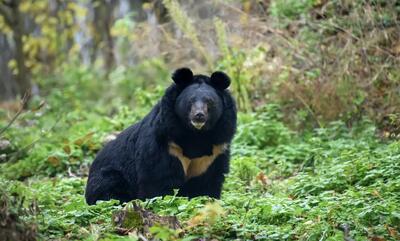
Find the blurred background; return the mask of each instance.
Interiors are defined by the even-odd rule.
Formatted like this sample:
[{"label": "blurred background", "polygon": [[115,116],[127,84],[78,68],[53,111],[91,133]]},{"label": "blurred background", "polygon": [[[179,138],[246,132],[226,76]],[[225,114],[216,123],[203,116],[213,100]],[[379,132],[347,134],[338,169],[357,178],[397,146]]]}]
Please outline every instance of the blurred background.
[{"label": "blurred background", "polygon": [[305,125],[318,126],[325,122],[340,119],[350,124],[365,114],[379,123],[386,122],[400,111],[399,59],[400,55],[400,3],[395,0],[259,0],[199,1],[155,0],[151,1],[129,0],[114,1],[102,0],[49,1],[45,0],[2,0],[0,4],[0,96],[2,108],[15,108],[14,101],[30,91],[32,99],[58,93],[80,102],[101,101],[120,101],[134,107],[134,93],[141,89],[150,89],[150,94],[155,92],[154,86],[165,86],[170,84],[169,74],[177,67],[186,66],[193,68],[198,73],[209,73],[217,69],[225,71],[233,78],[232,89],[241,111],[249,112],[268,102],[276,102],[283,107],[285,118],[293,127],[301,128]]}]

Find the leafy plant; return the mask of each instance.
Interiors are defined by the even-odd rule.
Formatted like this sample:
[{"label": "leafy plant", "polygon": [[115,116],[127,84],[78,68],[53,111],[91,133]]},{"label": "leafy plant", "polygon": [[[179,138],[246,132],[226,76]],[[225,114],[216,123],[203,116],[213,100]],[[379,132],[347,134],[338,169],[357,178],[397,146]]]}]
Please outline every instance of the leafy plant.
[{"label": "leafy plant", "polygon": [[243,124],[239,126],[238,131],[236,137],[237,142],[241,144],[245,144],[251,146],[256,146],[261,149],[270,146],[276,146],[280,144],[285,144],[289,140],[291,135],[291,131],[280,121],[281,116],[278,109],[279,107],[275,105],[268,105],[262,108],[256,113],[240,116],[239,120]]}]

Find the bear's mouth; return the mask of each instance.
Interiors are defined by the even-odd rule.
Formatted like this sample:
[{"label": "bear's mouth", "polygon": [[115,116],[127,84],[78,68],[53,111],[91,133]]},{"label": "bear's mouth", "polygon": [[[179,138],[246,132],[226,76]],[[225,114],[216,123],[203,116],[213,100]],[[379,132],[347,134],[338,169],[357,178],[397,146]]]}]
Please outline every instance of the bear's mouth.
[{"label": "bear's mouth", "polygon": [[193,127],[199,130],[205,125],[205,122],[196,122],[192,120],[191,123]]}]

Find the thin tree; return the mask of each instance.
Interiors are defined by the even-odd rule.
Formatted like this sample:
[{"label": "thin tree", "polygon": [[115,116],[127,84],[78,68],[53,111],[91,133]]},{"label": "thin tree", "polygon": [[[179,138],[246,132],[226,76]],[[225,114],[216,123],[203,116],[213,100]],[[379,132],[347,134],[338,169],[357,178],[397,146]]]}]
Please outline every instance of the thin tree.
[{"label": "thin tree", "polygon": [[25,58],[23,50],[23,37],[25,33],[24,20],[23,16],[19,10],[20,0],[1,0],[0,5],[0,14],[3,18],[8,27],[12,30],[13,39],[15,46],[15,56],[17,71],[16,78],[18,93],[21,97],[26,94],[30,95],[32,84],[30,78],[30,73],[25,63]]}]

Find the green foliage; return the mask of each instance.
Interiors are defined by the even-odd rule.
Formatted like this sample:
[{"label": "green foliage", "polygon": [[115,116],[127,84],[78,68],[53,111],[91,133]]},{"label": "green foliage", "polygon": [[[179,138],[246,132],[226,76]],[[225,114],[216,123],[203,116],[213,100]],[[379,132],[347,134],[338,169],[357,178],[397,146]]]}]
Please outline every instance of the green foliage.
[{"label": "green foliage", "polygon": [[[170,76],[170,71],[162,60],[163,59],[151,59],[143,62],[134,67],[128,68],[122,66],[118,67],[110,73],[111,84],[114,86],[115,90],[123,100],[130,101],[135,99],[140,102],[149,102],[147,103],[138,103],[139,106],[146,106],[154,104],[151,100],[157,100],[163,93],[164,88],[171,83]],[[142,90],[155,88],[154,93],[144,91]]]},{"label": "green foliage", "polygon": [[282,123],[281,119],[282,117],[279,111],[279,107],[275,105],[271,104],[264,107],[255,113],[247,114],[243,114],[239,116],[239,120],[240,124],[237,132],[236,139],[237,143],[243,145],[255,146],[262,149],[268,146],[276,146],[280,144],[284,144],[290,139],[291,135],[291,131]]},{"label": "green foliage", "polygon": [[251,94],[256,91],[259,86],[261,78],[261,71],[265,56],[265,53],[268,52],[268,45],[264,46],[263,44],[258,45],[253,48],[245,50],[234,48],[230,48],[227,41],[225,25],[221,20],[217,19],[214,22],[217,35],[217,39],[221,57],[217,62],[217,68],[223,70],[231,77],[232,81],[231,90],[236,99],[239,109],[246,112],[250,112],[252,109],[252,101],[256,96]]},{"label": "green foliage", "polygon": [[319,2],[319,0],[273,0],[269,9],[271,15],[275,17],[282,18],[294,19],[297,18],[302,15],[307,14],[308,14],[308,11],[312,8],[315,3]]},{"label": "green foliage", "polygon": [[[161,240],[190,240],[207,237],[222,240],[337,240],[345,237],[359,240],[383,238],[387,240],[397,240],[400,221],[399,206],[400,184],[399,180],[400,168],[397,161],[400,155],[400,143],[396,141],[385,143],[375,138],[375,126],[366,119],[349,129],[342,121],[333,122],[321,128],[300,133],[291,131],[282,121],[281,106],[270,104],[259,108],[255,113],[240,113],[238,131],[232,149],[231,171],[226,180],[220,202],[206,197],[190,199],[175,196],[159,197],[138,203],[159,215],[172,215],[178,217],[183,229],[173,230],[163,226],[153,226],[148,233]],[[70,90],[71,95],[60,96],[56,91],[49,93],[48,102],[42,109],[25,112],[18,121],[7,130],[3,137],[11,141],[14,150],[26,149],[16,159],[10,160],[14,153],[7,153],[10,161],[0,164],[0,183],[5,192],[21,198],[23,207],[28,210],[32,205],[37,206],[36,212],[20,212],[21,219],[30,224],[36,224],[39,239],[88,240],[140,240],[138,234],[132,233],[128,236],[118,236],[112,221],[112,214],[123,208],[114,201],[100,202],[94,206],[87,206],[83,197],[88,165],[103,142],[114,131],[119,131],[138,120],[150,109],[162,92],[162,88],[157,92],[138,91],[132,100],[136,107],[123,106],[118,102],[89,101],[97,95],[89,84],[79,89],[81,82],[75,78],[85,79],[86,72],[74,71],[68,79],[72,80],[64,87]],[[87,103],[73,102],[73,98],[88,98]],[[341,226],[349,227],[350,233],[343,232]],[[115,109],[109,114],[105,109]]]},{"label": "green foliage", "polygon": [[25,197],[22,195],[8,192],[8,185],[10,185],[10,182],[1,178],[0,179],[0,218],[1,222],[0,227],[0,234],[3,240],[35,240],[36,236],[36,231],[37,227],[33,220],[24,220],[23,216],[24,217],[37,213],[36,212],[37,207],[34,205],[28,208],[22,205]]},{"label": "green foliage", "polygon": [[242,51],[237,50],[229,48],[226,31],[226,26],[220,19],[216,18],[214,22],[218,44],[219,49],[221,57],[217,65],[218,69],[220,69],[227,72],[227,73],[232,79],[232,85],[231,89],[236,98],[237,104],[239,109],[247,112],[251,110],[250,89],[250,85],[249,84],[251,80],[251,69],[247,71],[244,67],[244,64],[246,60],[246,54]]},{"label": "green foliage", "polygon": [[[5,176],[11,179],[23,179],[35,175],[55,176],[68,171],[80,175],[87,170],[87,167],[94,157],[96,152],[100,149],[104,140],[113,132],[122,130],[145,115],[164,92],[164,87],[157,85],[152,92],[143,90],[150,87],[137,88],[126,80],[131,79],[133,75],[144,82],[151,74],[155,80],[165,80],[166,73],[157,68],[157,77],[154,72],[135,69],[121,75],[126,79],[107,84],[93,80],[104,78],[97,72],[83,66],[64,66],[65,71],[42,80],[43,88],[52,88],[51,92],[47,94],[46,101],[38,97],[32,101],[29,111],[25,112],[20,116],[19,121],[4,133],[4,138],[11,141],[13,153],[7,153],[7,159],[11,161],[5,163],[0,170]],[[108,95],[104,96],[108,89],[125,89],[118,96]],[[152,69],[156,64],[151,63],[147,66],[145,63],[141,66],[145,69]],[[132,103],[130,107],[120,104],[123,103]],[[7,123],[6,119],[1,119],[0,124]],[[38,104],[42,107],[37,109]]]}]

